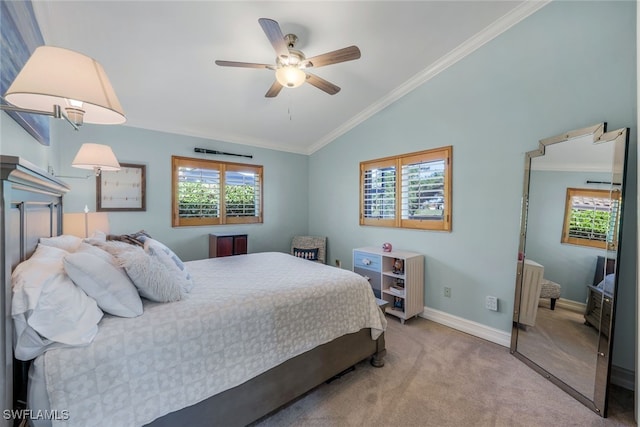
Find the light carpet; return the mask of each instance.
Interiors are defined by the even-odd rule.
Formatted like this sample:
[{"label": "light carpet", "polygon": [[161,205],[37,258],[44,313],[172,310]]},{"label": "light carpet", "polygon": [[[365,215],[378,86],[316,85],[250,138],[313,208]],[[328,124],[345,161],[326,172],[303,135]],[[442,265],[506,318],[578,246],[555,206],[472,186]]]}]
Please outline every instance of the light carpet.
[{"label": "light carpet", "polygon": [[609,417],[604,419],[582,405],[510,354],[509,349],[422,318],[410,319],[404,325],[388,316],[389,324],[386,334],[387,353],[385,367],[375,369],[367,362],[359,363],[354,371],[328,384],[323,384],[288,406],[257,422],[255,426],[474,426],[627,426],[636,425],[633,419],[633,393],[620,389],[610,399]]}]

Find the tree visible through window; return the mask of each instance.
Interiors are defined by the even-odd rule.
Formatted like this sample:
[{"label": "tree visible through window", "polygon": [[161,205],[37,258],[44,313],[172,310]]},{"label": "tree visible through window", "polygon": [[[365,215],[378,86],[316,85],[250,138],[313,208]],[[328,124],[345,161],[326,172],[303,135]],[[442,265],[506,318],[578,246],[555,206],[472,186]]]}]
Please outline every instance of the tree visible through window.
[{"label": "tree visible through window", "polygon": [[452,146],[360,163],[361,177],[361,196],[360,225],[369,225],[451,231],[451,158]]},{"label": "tree visible through window", "polygon": [[615,249],[618,243],[613,237],[617,235],[618,217],[620,198],[620,191],[598,190],[568,188],[566,194],[565,215],[561,242],[591,247]]},{"label": "tree visible through window", "polygon": [[262,222],[262,166],[196,159],[172,156],[173,210],[172,226],[211,225],[237,223],[253,223]]}]

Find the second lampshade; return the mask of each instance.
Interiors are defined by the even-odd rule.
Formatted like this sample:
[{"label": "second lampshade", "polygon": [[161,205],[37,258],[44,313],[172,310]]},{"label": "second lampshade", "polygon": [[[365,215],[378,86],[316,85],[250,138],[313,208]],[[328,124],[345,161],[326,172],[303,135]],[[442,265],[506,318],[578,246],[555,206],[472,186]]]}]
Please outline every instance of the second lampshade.
[{"label": "second lampshade", "polygon": [[116,171],[120,170],[120,165],[110,146],[101,144],[89,143],[84,143],[76,155],[72,162],[72,166],[81,169],[90,169],[95,171],[96,176],[100,175],[102,171]]}]

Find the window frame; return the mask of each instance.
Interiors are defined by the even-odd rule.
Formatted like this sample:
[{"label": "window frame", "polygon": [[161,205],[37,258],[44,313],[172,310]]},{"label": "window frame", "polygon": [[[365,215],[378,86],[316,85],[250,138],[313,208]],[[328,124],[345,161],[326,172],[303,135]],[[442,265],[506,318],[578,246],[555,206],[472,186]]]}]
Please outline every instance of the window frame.
[{"label": "window frame", "polygon": [[[607,234],[604,240],[600,240],[576,237],[569,236],[572,213],[572,201],[573,197],[591,197],[611,200],[612,205],[618,202],[618,208],[610,210],[609,226],[612,222],[611,215],[617,216],[620,209],[619,205],[621,192],[617,189],[608,190],[602,189],[567,188],[566,192],[562,234],[561,237],[561,243],[571,244],[586,247],[613,250],[617,249],[617,240],[610,241],[610,236],[617,236],[617,230],[607,230]],[[614,227],[618,228],[618,221],[614,217]]]},{"label": "window frame", "polygon": [[[172,227],[195,226],[205,226],[231,224],[242,224],[263,223],[264,183],[263,165],[248,164],[229,162],[214,160],[193,158],[180,156],[172,156],[172,168],[171,172],[172,194]],[[219,216],[214,218],[209,217],[205,218],[180,218],[179,213],[178,186],[178,171],[180,167],[189,167],[206,169],[219,171],[220,177],[219,188]],[[249,171],[259,176],[259,200],[257,205],[258,215],[254,216],[235,216],[227,215],[225,198],[226,174],[228,171],[232,172]]]},{"label": "window frame", "polygon": [[[360,162],[360,196],[359,221],[360,225],[429,230],[451,232],[452,204],[452,146],[447,146],[427,150],[365,161]],[[402,211],[403,196],[402,189],[402,167],[410,164],[431,162],[440,160],[444,162],[443,216],[442,220],[424,219],[402,219]],[[365,179],[366,171],[394,166],[396,175],[395,180],[394,196],[395,200],[394,218],[374,218],[365,216]]]}]

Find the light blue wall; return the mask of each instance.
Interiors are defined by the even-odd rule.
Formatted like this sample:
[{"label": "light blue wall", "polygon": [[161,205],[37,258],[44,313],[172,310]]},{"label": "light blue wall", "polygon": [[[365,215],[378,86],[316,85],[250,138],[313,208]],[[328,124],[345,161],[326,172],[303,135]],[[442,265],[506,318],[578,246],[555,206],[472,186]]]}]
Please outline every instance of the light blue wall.
[{"label": "light blue wall", "polygon": [[[594,276],[597,256],[605,256],[607,250],[560,243],[564,221],[566,193],[567,188],[586,188],[585,184],[586,180],[599,181],[609,181],[611,174],[599,173],[544,171],[532,171],[530,177],[528,218],[527,225],[527,237],[525,251],[527,257],[543,265],[545,278],[561,285],[561,297],[584,304],[587,299],[587,284],[592,284]],[[604,185],[589,185],[588,189],[608,189]]]},{"label": "light blue wall", "polygon": [[[345,267],[351,268],[351,248],[390,241],[395,248],[420,252],[426,255],[425,306],[505,331],[511,330],[524,160],[525,152],[536,149],[540,139],[605,121],[611,129],[631,127],[631,158],[636,159],[636,113],[635,2],[552,2],[503,34],[311,156],[310,166],[310,186],[314,189],[310,204],[309,228],[311,233],[327,235],[329,240],[328,260],[341,259]],[[453,231],[449,233],[358,226],[358,166],[360,161],[447,145],[453,145]],[[621,299],[628,303],[619,304],[614,363],[634,371],[636,221],[625,221],[623,248]],[[630,168],[627,209],[636,212],[636,165],[634,161]],[[486,295],[499,297],[499,312],[493,312],[483,308]],[[444,286],[452,288],[452,298],[443,297]]]},{"label": "light blue wall", "polygon": [[54,160],[55,142],[52,142],[50,146],[45,146],[41,144],[30,135],[7,114],[0,111],[0,154],[16,156],[24,158],[33,164],[44,170],[53,165]]},{"label": "light blue wall", "polygon": [[[151,235],[166,244],[185,260],[201,259],[208,257],[208,233],[249,233],[249,252],[276,251],[288,251],[292,235],[306,234],[308,209],[308,156],[159,132],[145,130],[124,126],[108,126],[84,125],[78,133],[61,121],[57,121],[52,128],[52,133],[59,145],[58,164],[63,165],[55,174],[74,176],[87,176],[86,171],[69,167],[82,142],[91,142],[110,145],[120,162],[146,164],[147,212],[110,212],[109,216],[112,234],[129,233],[144,229]],[[232,162],[259,164],[264,166],[264,224],[231,225],[196,227],[171,227],[171,155],[201,158],[205,156],[193,152],[194,147],[206,148],[235,153],[253,155],[253,159],[225,156],[207,157]],[[91,211],[95,211],[95,177],[87,179],[61,178],[73,188],[64,198],[64,208],[66,212],[81,212],[86,203]]]}]

